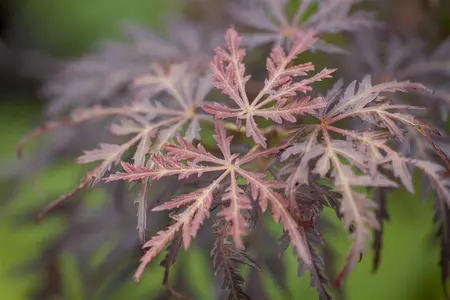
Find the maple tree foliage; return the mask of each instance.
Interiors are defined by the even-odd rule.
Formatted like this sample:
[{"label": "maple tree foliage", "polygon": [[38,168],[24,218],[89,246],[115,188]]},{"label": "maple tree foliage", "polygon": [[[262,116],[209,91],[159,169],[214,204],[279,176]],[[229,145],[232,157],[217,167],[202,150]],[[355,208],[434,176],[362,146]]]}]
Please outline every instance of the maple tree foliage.
[{"label": "maple tree foliage", "polygon": [[[389,104],[383,101],[383,97],[378,96],[382,92],[390,92],[422,89],[426,89],[424,85],[406,82],[393,82],[372,86],[369,77],[365,77],[356,90],[356,82],[351,83],[342,94],[336,86],[327,96],[328,106],[316,115],[321,122],[317,125],[309,125],[307,129],[311,132],[304,142],[293,145],[282,154],[282,160],[292,155],[300,155],[300,162],[295,172],[290,175],[289,182],[297,184],[303,184],[308,183],[308,175],[303,172],[311,160],[315,160],[315,166],[312,172],[324,177],[328,174],[334,181],[336,190],[342,194],[340,209],[346,227],[355,226],[352,235],[354,243],[349,253],[347,265],[343,270],[337,283],[343,279],[365,251],[366,245],[370,237],[370,228],[379,228],[379,223],[372,210],[376,208],[376,203],[368,198],[365,194],[356,191],[352,188],[356,186],[373,187],[398,187],[397,183],[386,177],[384,173],[378,170],[378,165],[386,156],[395,158],[399,155],[386,144],[389,136],[402,137],[402,130],[396,125],[396,121],[407,124],[421,130],[429,126],[409,115],[405,115],[394,111],[404,107]],[[335,122],[357,117],[374,125],[374,130],[369,132],[358,132],[333,126]],[[412,186],[411,179],[405,175],[403,166],[396,163],[393,171],[395,176],[400,178],[407,188]],[[330,132],[341,134],[345,139],[335,139],[331,137]],[[355,169],[359,170],[361,174],[357,175]]]},{"label": "maple tree foliage", "polygon": [[[299,35],[302,35],[310,30],[314,30],[320,35],[328,33],[333,33],[349,31],[355,31],[376,25],[376,22],[371,12],[359,10],[352,13],[353,6],[363,1],[361,0],[309,0],[301,1],[297,7],[293,16],[290,16],[288,7],[291,1],[283,0],[264,0],[258,1],[244,0],[230,6],[231,11],[238,24],[251,28],[255,31],[244,34],[246,47],[247,46],[252,48],[269,43],[286,47],[290,47],[294,38]],[[345,50],[333,44],[328,43],[323,39],[321,39],[309,48],[314,51],[318,50],[333,53],[345,53]],[[312,7],[318,7],[311,15]]]},{"label": "maple tree foliage", "polygon": [[[432,48],[428,48],[423,38],[416,35],[408,38],[395,34],[386,29],[366,30],[355,34],[355,42],[351,49],[351,59],[344,59],[343,68],[346,73],[351,72],[353,77],[355,71],[362,74],[371,73],[374,81],[378,83],[395,79],[400,80],[413,80],[424,84],[433,89],[434,93],[424,93],[419,91],[405,95],[389,95],[389,100],[394,104],[409,104],[420,105],[427,109],[404,112],[427,120],[431,125],[442,133],[445,132],[448,110],[449,96],[447,84],[450,68],[448,57],[450,44],[449,39],[445,38]],[[408,130],[401,141],[397,143],[395,149],[405,156],[435,163],[444,163],[448,169],[449,163],[447,155],[450,143],[447,134],[439,134],[432,137],[428,134],[424,140],[421,132],[416,130]],[[446,206],[442,205],[443,197],[435,197],[436,221],[441,229],[448,225],[448,212]],[[433,182],[426,174],[422,172],[422,189],[426,191],[435,189]],[[374,251],[380,256],[381,246],[380,241],[382,232],[378,230],[375,236]],[[445,230],[439,230],[439,236],[442,245],[446,244],[450,237]],[[450,259],[444,250],[442,261],[447,263]],[[374,263],[374,269],[378,267],[380,261],[378,257]],[[383,216],[379,215],[381,221],[387,217],[385,210]],[[379,191],[379,195],[386,194],[386,191]],[[443,278],[449,277],[443,272]],[[412,191],[412,183],[408,189]]]},{"label": "maple tree foliage", "polygon": [[[216,53],[212,65],[214,81],[214,86],[232,99],[240,107],[236,109],[230,108],[222,104],[205,105],[204,109],[218,118],[236,118],[236,123],[239,128],[242,124],[242,120],[245,120],[247,136],[251,136],[259,144],[266,148],[265,138],[260,131],[254,117],[259,116],[280,123],[284,121],[295,122],[297,115],[310,113],[326,104],[319,98],[305,97],[298,99],[294,96],[300,93],[305,93],[313,89],[309,86],[313,83],[329,77],[334,70],[325,69],[312,77],[294,83],[296,77],[308,75],[306,73],[315,69],[312,63],[301,64],[289,67],[289,63],[302,52],[310,48],[317,40],[314,36],[314,32],[310,32],[297,36],[287,56],[280,46],[274,47],[267,61],[267,68],[269,75],[265,82],[264,87],[254,99],[248,99],[245,87],[246,82],[251,78],[245,75],[245,65],[241,62],[245,56],[245,50],[239,47],[241,39],[235,30],[227,30],[226,39],[229,53],[220,48],[216,49]],[[269,104],[274,104],[270,107],[264,107]]]},{"label": "maple tree foliage", "polygon": [[[156,180],[166,176],[178,175],[179,180],[196,174],[200,176],[205,173],[212,172],[222,172],[209,186],[183,195],[152,209],[154,211],[177,208],[188,205],[182,213],[171,216],[177,221],[165,231],[161,231],[144,245],[145,248],[150,248],[142,259],[142,263],[136,274],[137,280],[141,276],[144,267],[165,248],[166,244],[173,239],[178,230],[183,230],[183,246],[187,249],[200,226],[209,215],[215,192],[224,182],[229,181],[220,200],[230,202],[218,215],[231,222],[228,234],[233,237],[234,243],[238,249],[243,249],[244,245],[242,237],[246,232],[247,225],[242,213],[251,208],[250,203],[251,199],[257,199],[262,212],[264,212],[270,203],[273,218],[277,223],[281,220],[299,254],[309,266],[311,262],[306,254],[306,247],[299,234],[297,222],[290,212],[286,200],[274,190],[284,187],[282,183],[267,179],[265,174],[251,172],[242,168],[246,164],[251,163],[254,158],[279,152],[278,148],[250,152],[242,157],[231,153],[230,148],[231,137],[227,137],[222,123],[216,123],[216,134],[213,136],[222,152],[223,158],[218,158],[207,152],[203,146],[196,147],[182,139],[178,139],[179,145],[171,144],[166,145],[164,156],[156,155],[151,158],[157,168],[153,169],[138,167],[126,163],[122,163],[125,173],[117,173],[106,178],[107,182],[118,180],[140,180],[147,177]],[[250,191],[247,195],[237,182],[239,178],[244,178]],[[183,163],[185,159],[188,163]]]},{"label": "maple tree foliage", "polygon": [[[308,183],[308,177],[299,178],[312,159],[317,160],[312,172],[334,180],[335,188],[342,196],[339,211],[342,215],[346,227],[355,226],[352,235],[354,243],[348,255],[347,264],[335,283],[339,285],[363,254],[371,234],[370,228],[379,228],[379,223],[374,214],[376,204],[363,193],[354,190],[354,186],[375,187],[398,187],[397,183],[386,176],[377,166],[386,157],[401,157],[385,143],[389,137],[402,138],[403,132],[397,123],[406,124],[420,131],[432,130],[430,126],[409,115],[395,111],[407,107],[386,103],[380,93],[413,90],[427,90],[425,86],[415,83],[395,81],[372,86],[370,77],[366,77],[356,89],[356,81],[349,85],[343,92],[336,88],[324,99],[314,102],[309,109],[309,114],[321,120],[319,125],[308,125],[309,135],[305,142],[293,145],[283,152],[282,158],[286,159],[293,154],[302,154],[301,161],[296,171],[289,176],[290,186]],[[311,267],[312,261],[307,239],[299,234],[304,230],[287,198],[275,192],[275,188],[285,188],[282,183],[266,181],[264,174],[246,172],[241,166],[254,158],[279,152],[280,148],[271,148],[261,151],[252,151],[241,158],[230,152],[230,142],[221,123],[217,123],[214,138],[223,155],[223,161],[209,153],[200,145],[196,147],[182,139],[178,140],[179,145],[170,144],[166,146],[164,156],[152,156],[156,169],[146,169],[123,163],[124,173],[117,173],[105,179],[106,181],[121,180],[140,180],[148,177],[154,180],[167,176],[178,175],[179,180],[196,174],[200,177],[203,173],[222,171],[221,175],[207,187],[178,197],[152,210],[174,209],[184,205],[189,205],[180,215],[172,215],[176,222],[146,243],[143,247],[150,248],[141,261],[136,277],[142,276],[143,267],[162,251],[168,242],[173,239],[177,231],[182,230],[184,247],[188,248],[199,227],[209,215],[209,210],[214,199],[213,194],[228,177],[230,181],[222,196],[222,201],[231,202],[218,215],[231,222],[229,233],[238,249],[243,249],[242,235],[246,233],[246,226],[242,212],[250,208],[250,198],[237,183],[238,177],[242,177],[251,190],[251,198],[260,200],[260,208],[264,212],[270,202],[275,221],[282,220],[283,225],[296,249],[300,259],[306,266]],[[233,110],[219,104],[205,106],[206,111],[220,117],[236,117],[240,128],[239,117],[246,119],[247,135],[253,137],[255,143],[267,146],[252,117],[261,113],[250,103],[258,103],[258,99],[250,101],[246,98],[244,68],[241,62],[244,52],[238,48],[240,39],[234,29],[229,29],[226,38],[230,54],[225,54],[219,48],[213,62],[215,86],[219,88],[242,108]],[[283,78],[281,92],[272,91],[263,102],[275,101],[278,109],[271,112],[275,115],[269,119],[281,122],[286,113],[283,106],[277,104],[286,102],[282,97],[295,95],[296,86],[301,86],[300,90],[305,90],[305,82],[291,83],[292,77],[304,72],[297,65],[285,71],[284,67],[310,37],[302,37],[293,47],[288,57],[283,55],[280,48],[275,48],[267,64],[272,77],[267,80],[260,95],[264,95],[264,90],[273,90],[277,78]],[[374,131],[360,133],[333,126],[336,122],[357,117],[373,125]],[[394,175],[400,178],[408,189],[412,185],[400,164],[393,160]],[[298,102],[293,100],[294,104],[288,107],[295,112],[303,110],[308,101]],[[330,131],[345,136],[345,140],[331,138]],[[230,62],[225,71],[219,65],[224,62]],[[271,58],[278,61],[278,67],[273,66]],[[319,78],[328,77],[329,72],[325,71]],[[351,168],[356,167],[362,174],[358,175]]]},{"label": "maple tree foliage", "polygon": [[[420,171],[436,195],[436,218],[440,223],[442,277],[444,284],[449,276],[450,161],[442,144],[446,134],[420,117],[431,109],[399,100],[402,93],[444,98],[443,93],[435,94],[423,83],[408,80],[416,77],[405,75],[428,65],[430,72],[448,70],[430,60],[422,59],[399,75],[393,70],[400,65],[406,51],[404,47],[391,55],[386,69],[391,72],[387,78],[380,65],[371,64],[377,71],[346,84],[340,79],[323,95],[318,92],[317,84],[323,80],[331,82],[336,69],[328,67],[316,72],[313,62],[298,63],[298,57],[308,51],[322,50],[343,53],[342,49],[323,41],[322,34],[356,30],[376,24],[371,14],[350,10],[360,0],[301,1],[292,18],[288,13],[288,1],[265,0],[261,1],[231,1],[229,12],[240,24],[266,33],[239,32],[233,27],[228,27],[221,41],[214,43],[203,35],[199,27],[186,25],[187,36],[172,28],[173,44],[135,27],[128,27],[128,34],[133,40],[131,48],[141,44],[139,56],[150,57],[151,64],[130,69],[104,94],[114,97],[109,103],[96,103],[98,95],[63,119],[50,121],[25,136],[19,145],[18,155],[29,140],[64,126],[76,126],[100,119],[109,125],[111,136],[77,158],[77,164],[97,163],[72,191],[49,204],[39,216],[38,220],[59,204],[71,198],[81,190],[103,182],[130,182],[140,190],[134,197],[138,207],[137,226],[138,238],[144,252],[133,278],[139,281],[148,265],[167,249],[167,253],[161,264],[165,269],[163,283],[174,298],[188,299],[169,285],[169,271],[176,262],[181,247],[187,250],[211,218],[215,241],[211,253],[213,272],[223,279],[222,288],[228,291],[228,299],[250,299],[237,264],[245,264],[256,270],[261,269],[246,251],[253,246],[247,239],[259,219],[256,215],[270,212],[273,221],[284,228],[279,245],[280,256],[292,244],[298,259],[298,274],[301,278],[308,270],[320,299],[330,299],[365,253],[374,230],[374,269],[378,268],[382,244],[383,222],[387,217],[387,191],[403,186],[410,194],[415,192],[412,174],[414,168]],[[336,278],[329,278],[322,252],[327,247],[320,230],[320,216],[325,207],[332,209],[348,231],[352,241],[345,263]],[[265,62],[267,77],[256,85],[246,51],[268,42],[274,44]],[[150,238],[146,237],[149,212],[166,211],[169,218],[168,225]],[[429,155],[418,155],[399,146],[410,142],[413,136]],[[133,87],[129,99],[115,98],[112,91],[125,82]],[[150,196],[163,180],[174,180],[156,198]],[[128,52],[126,45],[116,45],[105,52],[120,54]],[[365,59],[374,59],[374,54],[364,51]],[[432,56],[437,59],[444,55],[437,49]],[[202,134],[212,127],[214,132],[206,138]],[[151,50],[149,45],[154,43],[161,46]],[[174,28],[185,25],[180,20]],[[217,46],[210,54],[210,44]],[[67,72],[78,70],[73,65]]]},{"label": "maple tree foliage", "polygon": [[[99,165],[88,172],[79,185],[74,190],[48,205],[38,217],[38,220],[60,203],[65,201],[84,188],[89,185],[95,185],[112,166],[118,163],[127,150],[136,145],[136,150],[133,156],[133,160],[136,165],[146,165],[146,155],[150,152],[155,152],[162,148],[173,136],[177,135],[185,124],[189,124],[185,135],[188,140],[199,138],[200,120],[207,116],[197,112],[211,88],[210,75],[198,74],[199,78],[195,78],[193,73],[187,72],[187,65],[179,64],[173,64],[167,69],[159,65],[155,65],[152,72],[135,80],[135,85],[151,89],[150,98],[141,96],[134,102],[118,107],[105,107],[97,105],[87,109],[76,110],[66,119],[47,122],[23,138],[19,145],[18,155],[21,156],[22,147],[30,139],[63,125],[75,125],[95,119],[109,117],[119,117],[119,123],[111,124],[111,132],[117,136],[133,136],[121,144],[111,144],[101,143],[99,149],[85,151],[84,155],[78,157],[77,163],[88,163],[100,161]],[[139,216],[138,227],[142,241],[144,239],[146,207],[144,199],[147,189],[145,184],[137,200],[139,207]],[[164,105],[159,101],[165,101]],[[145,96],[149,93],[144,91]],[[155,100],[156,95],[160,97]]]},{"label": "maple tree foliage", "polygon": [[[65,110],[77,107],[86,107],[101,103],[107,103],[113,105],[122,103],[132,97],[129,87],[136,78],[148,74],[148,69],[149,62],[166,63],[181,63],[186,64],[193,69],[203,68],[208,62],[213,48],[221,42],[217,33],[207,31],[199,24],[179,18],[171,18],[167,23],[169,37],[164,37],[154,32],[150,31],[142,25],[127,23],[122,24],[121,28],[126,42],[108,41],[102,43],[90,52],[82,61],[78,60],[58,63],[56,67],[57,71],[50,74],[50,80],[42,91],[43,95],[53,100],[47,108],[47,113],[55,117]],[[45,77],[49,76],[46,72]]]}]

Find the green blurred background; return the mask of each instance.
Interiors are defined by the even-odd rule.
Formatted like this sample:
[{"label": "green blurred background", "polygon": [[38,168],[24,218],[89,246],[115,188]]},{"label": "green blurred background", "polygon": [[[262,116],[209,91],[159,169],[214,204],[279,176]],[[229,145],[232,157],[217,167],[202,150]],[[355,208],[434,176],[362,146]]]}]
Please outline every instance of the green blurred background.
[{"label": "green blurred background", "polygon": [[[391,221],[385,225],[384,245],[381,267],[375,275],[371,271],[372,254],[370,249],[365,258],[356,267],[346,284],[346,293],[349,300],[364,299],[444,299],[440,281],[438,246],[432,237],[436,229],[432,223],[433,215],[431,199],[425,203],[417,196],[409,195],[405,190],[398,190],[389,196],[389,209],[391,213]],[[41,45],[56,54],[69,56],[78,55],[91,48],[93,44],[101,38],[119,36],[118,25],[122,20],[135,20],[161,28],[166,15],[177,10],[177,1],[147,0],[32,0],[23,2],[14,18],[27,24],[30,35]],[[41,276],[39,272],[20,273],[16,272],[18,266],[39,256],[46,243],[60,232],[65,220],[53,214],[37,227],[32,221],[18,224],[16,219],[17,212],[42,206],[47,199],[54,198],[70,189],[78,182],[80,173],[85,168],[68,161],[47,168],[36,181],[28,180],[21,182],[17,192],[1,202],[0,217],[0,299],[15,300],[29,299],[29,293],[40,284]],[[12,163],[16,161],[14,154],[16,144],[22,135],[35,125],[41,119],[41,104],[20,94],[2,94],[0,105],[0,162]],[[194,245],[189,253],[184,253],[176,266],[176,273],[189,269],[191,276],[187,276],[194,299],[206,300],[213,299],[212,268],[209,261],[209,253],[201,251]],[[305,277],[299,282],[296,273],[296,259],[289,250],[282,261],[288,273],[288,290],[282,290],[267,271],[261,273],[266,291],[274,299],[317,299],[315,291],[309,287],[309,278]],[[156,263],[149,268],[143,281],[137,286],[130,277],[129,283],[118,291],[114,299],[152,299],[152,294],[162,291],[161,281],[163,270]],[[83,299],[78,267],[71,256],[67,254],[58,258],[62,267],[63,300]],[[340,255],[341,264],[349,245],[347,235],[342,231],[326,234],[326,241],[333,244]],[[103,201],[101,192],[92,194],[93,202]],[[271,229],[280,236],[281,229],[274,224]],[[420,195],[420,185],[416,184],[417,194]],[[4,188],[7,182],[3,182],[0,186]]]}]

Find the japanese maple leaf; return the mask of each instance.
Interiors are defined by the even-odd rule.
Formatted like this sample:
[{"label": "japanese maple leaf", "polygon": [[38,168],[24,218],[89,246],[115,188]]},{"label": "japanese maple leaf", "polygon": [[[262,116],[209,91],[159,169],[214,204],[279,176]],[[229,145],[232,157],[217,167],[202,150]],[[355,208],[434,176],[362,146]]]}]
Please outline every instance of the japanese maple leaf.
[{"label": "japanese maple leaf", "polygon": [[[123,35],[126,42],[120,42],[109,40],[104,42],[93,52],[89,53],[80,59],[65,62],[61,62],[61,69],[47,78],[42,93],[51,101],[47,111],[53,115],[59,115],[67,109],[85,107],[101,103],[108,103],[108,105],[117,105],[134,96],[128,92],[134,80],[148,73],[150,65],[154,63],[188,64],[191,70],[205,69],[213,54],[213,50],[218,44],[221,34],[216,33],[213,28],[208,28],[197,23],[180,18],[172,18],[167,21],[167,37],[158,34],[141,24],[129,23],[124,23],[122,27]],[[41,77],[46,77],[50,74],[42,74]]]},{"label": "japanese maple leaf", "polygon": [[[232,15],[238,23],[254,30],[253,32],[246,34],[246,38],[245,45],[253,48],[262,45],[271,43],[283,46],[291,45],[292,41],[296,35],[300,35],[313,28],[319,34],[357,31],[361,28],[371,27],[376,25],[373,15],[366,11],[359,10],[355,11],[352,9],[354,5],[363,1],[361,0],[304,0],[300,1],[295,12],[291,18],[288,12],[291,1],[283,0],[267,0],[255,1],[250,0],[246,1],[242,1],[238,4],[232,4],[230,8]],[[319,40],[311,50],[319,50],[332,53],[342,53],[344,50],[335,45],[326,43],[324,40]]]},{"label": "japanese maple leaf", "polygon": [[[97,166],[88,172],[77,187],[48,205],[38,217],[38,221],[56,206],[70,198],[84,188],[88,186],[97,184],[100,180],[113,166],[117,164],[125,153],[134,147],[133,161],[137,165],[142,166],[146,164],[147,154],[157,152],[186,126],[185,138],[190,141],[200,138],[200,120],[212,118],[204,114],[196,113],[211,90],[211,77],[209,73],[204,74],[188,71],[188,64],[173,64],[169,68],[165,68],[160,65],[152,65],[152,72],[137,79],[135,84],[142,89],[136,100],[121,106],[114,107],[94,106],[88,109],[78,109],[65,119],[47,122],[33,131],[23,138],[18,147],[18,154],[20,158],[22,148],[26,142],[48,131],[64,126],[75,125],[97,119],[116,117],[120,120],[119,124],[111,124],[111,133],[117,136],[130,136],[121,144],[100,143],[99,148],[85,151],[76,161],[81,164],[99,162]],[[145,216],[145,192],[141,192],[139,199],[139,216]],[[139,231],[143,231],[146,218],[139,218]]]},{"label": "japanese maple leaf", "polygon": [[[140,278],[146,265],[156,257],[175,236],[178,231],[182,231],[184,248],[187,249],[202,223],[209,217],[211,205],[218,193],[223,203],[227,203],[217,215],[231,222],[229,233],[233,238],[237,249],[245,248],[242,237],[246,232],[247,225],[243,213],[251,208],[251,199],[258,200],[260,208],[264,212],[270,202],[273,217],[276,223],[281,221],[299,255],[307,265],[311,264],[307,251],[299,232],[299,224],[290,213],[286,199],[274,190],[285,187],[283,183],[267,179],[265,174],[259,173],[254,173],[243,167],[258,157],[270,155],[278,152],[281,148],[273,148],[261,151],[255,150],[250,152],[243,156],[231,153],[230,146],[232,137],[227,137],[222,122],[216,122],[214,138],[224,158],[217,157],[207,151],[200,143],[197,147],[179,136],[177,144],[167,144],[163,155],[156,155],[152,157],[155,167],[150,169],[122,162],[124,172],[119,172],[103,180],[109,182],[119,180],[125,180],[134,181],[149,178],[156,180],[169,176],[177,175],[180,180],[196,174],[200,177],[204,174],[214,172],[219,174],[217,178],[207,186],[175,198],[153,209],[153,211],[170,210],[182,207],[186,207],[182,212],[172,215],[174,223],[145,243],[144,248],[150,248],[141,259],[141,264],[135,275],[136,281]],[[249,189],[249,193],[237,183],[239,179],[244,179]],[[225,187],[225,192],[220,195],[218,187]]]},{"label": "japanese maple leaf", "polygon": [[343,70],[354,76],[355,72],[367,74],[371,73],[376,83],[382,83],[387,81],[396,80],[400,81],[409,80],[422,83],[433,89],[435,92],[431,94],[426,94],[420,93],[406,98],[400,97],[390,97],[390,100],[397,104],[415,102],[427,107],[436,107],[444,122],[447,118],[450,107],[450,91],[447,86],[450,75],[450,38],[445,39],[436,47],[430,52],[425,42],[419,38],[411,37],[407,39],[396,36],[391,32],[379,30],[365,30],[355,35],[355,43],[353,47],[351,59],[345,58],[342,61]]},{"label": "japanese maple leaf", "polygon": [[[331,178],[334,183],[334,189],[342,195],[339,211],[343,216],[343,220],[346,227],[354,226],[352,233],[353,244],[347,257],[347,262],[335,283],[339,285],[346,277],[359,259],[366,252],[366,245],[371,235],[371,228],[377,229],[380,225],[374,214],[377,204],[363,193],[356,191],[354,187],[392,188],[399,185],[377,170],[378,164],[387,158],[393,158],[398,154],[387,145],[387,137],[395,137],[401,139],[403,135],[403,131],[399,124],[406,125],[423,132],[434,129],[409,114],[397,112],[401,109],[413,110],[419,108],[405,105],[392,105],[380,94],[411,91],[427,91],[426,87],[421,84],[407,81],[399,82],[395,81],[372,85],[370,76],[366,76],[359,84],[355,80],[344,90],[338,82],[326,96],[329,104],[317,114],[320,124],[308,125],[309,133],[303,142],[295,144],[281,155],[282,161],[294,154],[298,156],[293,164],[297,168],[289,174],[288,183],[292,186],[308,183],[308,175],[305,171],[311,162],[315,160],[315,167],[310,171],[324,178]],[[337,127],[338,121],[346,120],[359,118],[368,124],[372,125],[371,131],[365,132],[360,132]],[[402,168],[397,167],[394,173],[395,177],[399,177],[409,190],[412,186]],[[337,139],[329,133],[337,133],[346,139]]]},{"label": "japanese maple leaf", "polygon": [[245,55],[245,50],[240,47],[241,38],[234,29],[230,28],[225,35],[228,51],[221,48],[216,48],[216,54],[211,64],[214,78],[213,85],[237,104],[238,108],[232,108],[222,104],[205,105],[203,110],[214,115],[216,119],[236,118],[236,124],[240,127],[245,119],[247,136],[253,138],[255,142],[266,148],[266,141],[255,120],[256,116],[265,118],[281,124],[283,120],[290,122],[295,122],[298,115],[305,114],[313,114],[316,109],[324,107],[326,103],[320,98],[303,97],[299,99],[295,96],[299,93],[305,93],[312,90],[310,85],[325,78],[329,78],[334,69],[325,69],[313,76],[297,82],[293,81],[298,77],[303,76],[314,70],[314,65],[310,63],[291,65],[293,60],[301,53],[311,47],[316,40],[312,31],[296,38],[291,49],[287,55],[281,47],[274,47],[267,61],[267,70],[269,74],[262,89],[254,99],[249,99],[246,92],[246,83],[251,77],[245,74],[245,66],[243,62]]}]

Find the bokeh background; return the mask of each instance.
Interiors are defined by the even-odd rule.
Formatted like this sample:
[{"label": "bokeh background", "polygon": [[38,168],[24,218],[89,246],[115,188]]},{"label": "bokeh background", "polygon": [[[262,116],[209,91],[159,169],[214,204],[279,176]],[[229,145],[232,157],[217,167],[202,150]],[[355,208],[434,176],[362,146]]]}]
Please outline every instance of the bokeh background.
[{"label": "bokeh background", "polygon": [[[39,73],[52,72],[51,63],[53,57],[60,59],[81,56],[104,38],[120,38],[119,24],[126,20],[135,20],[159,30],[163,25],[166,17],[177,12],[178,5],[176,0],[50,0],[9,1],[1,0],[2,38],[5,43],[0,45],[0,173],[2,177],[0,185],[0,299],[12,300],[33,299],[169,299],[161,283],[163,270],[156,262],[147,269],[145,277],[139,285],[134,284],[130,272],[115,288],[113,293],[102,293],[118,279],[113,268],[109,270],[112,278],[90,288],[97,291],[86,294],[85,272],[101,265],[109,246],[107,241],[85,265],[80,265],[68,247],[51,252],[49,246],[64,230],[68,221],[64,215],[53,214],[38,226],[34,224],[34,213],[45,204],[76,185],[85,167],[76,165],[69,159],[55,162],[32,176],[19,180],[12,180],[5,175],[16,167],[15,147],[21,136],[42,121],[42,108],[45,100],[36,96],[37,82],[29,74],[29,70]],[[438,244],[433,238],[436,228],[432,225],[433,213],[431,201],[423,202],[419,196],[413,196],[401,189],[389,196],[390,221],[385,226],[384,245],[381,267],[375,275],[371,272],[372,254],[370,250],[365,258],[357,266],[345,285],[345,295],[349,300],[392,299],[444,299],[440,279]],[[195,243],[190,251],[182,254],[175,268],[175,275],[180,277],[187,292],[195,299],[206,300],[215,298],[215,285],[208,253]],[[263,271],[260,275],[270,299],[316,299],[316,292],[308,286],[310,280],[306,277],[299,281],[296,274],[296,259],[289,250],[282,261],[288,279],[283,288],[277,281],[276,275]],[[348,238],[343,230],[331,230],[324,236],[340,256],[341,263],[348,248]],[[89,208],[96,209],[109,199],[99,188],[82,199]],[[36,60],[25,60],[17,53],[28,49],[38,49],[49,55]],[[443,31],[450,31],[450,18],[443,14],[439,23]],[[131,269],[136,266],[139,253],[130,249],[136,262],[131,263]],[[271,229],[279,236],[281,229],[274,224]],[[417,192],[420,196],[420,183],[416,182]]]}]

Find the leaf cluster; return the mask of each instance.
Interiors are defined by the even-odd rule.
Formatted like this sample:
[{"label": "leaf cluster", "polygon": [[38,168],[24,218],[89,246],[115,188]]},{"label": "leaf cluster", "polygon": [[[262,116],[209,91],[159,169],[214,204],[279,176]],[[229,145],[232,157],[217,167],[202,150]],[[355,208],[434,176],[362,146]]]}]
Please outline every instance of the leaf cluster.
[{"label": "leaf cluster", "polygon": [[[308,269],[320,299],[331,299],[335,288],[339,287],[365,253],[374,231],[374,268],[378,268],[382,242],[383,222],[386,218],[386,194],[393,189],[402,187],[414,194],[413,169],[418,169],[436,193],[436,216],[440,223],[442,277],[445,282],[449,276],[450,161],[445,154],[445,132],[422,118],[430,107],[415,106],[401,96],[413,94],[417,97],[447,99],[444,91],[435,93],[421,80],[412,81],[422,72],[448,73],[449,68],[440,62],[449,43],[445,43],[427,59],[415,54],[413,63],[405,64],[408,52],[415,53],[415,48],[402,45],[395,39],[389,45],[386,65],[381,62],[371,50],[362,52],[372,69],[371,74],[345,84],[343,79],[336,80],[328,91],[320,94],[317,82],[332,80],[337,68],[324,68],[318,72],[312,62],[301,63],[298,59],[306,52],[319,50],[341,55],[349,52],[325,41],[324,34],[353,31],[378,25],[371,13],[352,9],[358,0],[301,1],[291,17],[287,0],[263,0],[259,1],[231,1],[227,9],[238,27],[228,27],[219,42],[216,27],[207,36],[203,27],[179,20],[171,29],[172,43],[136,27],[127,27],[132,44],[110,45],[98,53],[99,57],[85,60],[82,64],[69,64],[64,70],[67,75],[87,72],[105,86],[101,91],[86,77],[86,93],[73,93],[67,86],[53,82],[47,87],[58,95],[49,111],[74,104],[79,107],[62,119],[49,121],[26,136],[19,145],[19,156],[26,142],[48,131],[98,120],[106,122],[116,143],[99,139],[99,148],[85,151],[76,161],[81,164],[96,163],[74,189],[45,208],[38,219],[82,190],[102,182],[131,182],[138,190],[135,200],[138,207],[137,232],[144,253],[134,277],[139,282],[148,265],[166,249],[168,253],[161,264],[166,270],[163,282],[173,297],[187,299],[168,285],[169,272],[181,247],[188,250],[194,239],[200,239],[201,229],[212,218],[214,241],[211,256],[214,273],[223,279],[222,288],[229,291],[228,299],[250,299],[236,263],[248,265],[256,270],[261,270],[246,250],[256,246],[247,241],[259,221],[258,215],[270,212],[273,222],[282,224],[283,234],[280,238],[280,255],[291,243],[297,255],[300,278]],[[325,207],[334,211],[349,233],[352,243],[344,265],[336,278],[328,278],[322,252],[325,246],[320,230],[320,216]],[[246,53],[268,43],[271,49],[264,62],[266,77],[258,82]],[[168,212],[168,225],[150,238],[146,238],[148,210]],[[153,191],[163,180],[172,180],[174,186],[166,186],[160,196],[154,197]],[[124,65],[112,70],[107,61],[117,56]],[[412,138],[421,151],[405,151],[404,145],[411,144]],[[92,96],[87,104],[78,99],[88,94]],[[143,64],[133,61],[137,57],[152,62]],[[369,44],[358,40],[361,49]],[[124,86],[127,93],[118,93]]]}]

